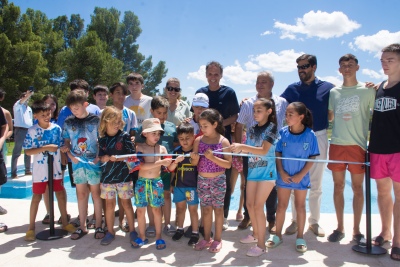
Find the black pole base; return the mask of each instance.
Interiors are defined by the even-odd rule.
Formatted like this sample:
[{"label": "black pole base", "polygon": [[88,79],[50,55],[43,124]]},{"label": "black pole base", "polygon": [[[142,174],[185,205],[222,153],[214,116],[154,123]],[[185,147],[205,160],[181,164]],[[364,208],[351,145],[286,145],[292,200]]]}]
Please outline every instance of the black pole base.
[{"label": "black pole base", "polygon": [[49,241],[58,239],[62,238],[67,235],[68,235],[68,231],[60,229],[54,229],[54,234],[52,235],[50,230],[45,230],[41,232],[39,232],[36,236],[37,239],[44,241]]},{"label": "black pole base", "polygon": [[365,254],[374,255],[383,255],[387,253],[387,251],[386,249],[379,246],[373,246],[370,248],[369,248],[366,246],[354,245],[352,248],[354,251]]}]

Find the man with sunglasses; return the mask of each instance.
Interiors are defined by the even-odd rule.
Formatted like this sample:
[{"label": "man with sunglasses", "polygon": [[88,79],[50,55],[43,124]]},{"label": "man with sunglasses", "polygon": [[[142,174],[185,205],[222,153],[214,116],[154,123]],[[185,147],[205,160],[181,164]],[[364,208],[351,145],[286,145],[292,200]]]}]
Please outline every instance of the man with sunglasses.
[{"label": "man with sunglasses", "polygon": [[[304,103],[311,112],[313,117],[313,129],[317,137],[320,155],[315,158],[325,160],[327,159],[328,142],[326,129],[328,128],[328,112],[329,94],[334,85],[328,82],[320,80],[314,75],[317,68],[317,59],[315,55],[304,54],[296,59],[298,72],[300,80],[288,86],[281,96],[290,103],[298,101]],[[310,171],[311,187],[309,194],[309,211],[310,209],[309,226],[310,230],[316,235],[320,237],[326,236],[324,230],[319,226],[321,197],[322,193],[322,178],[325,167],[325,163],[314,163]],[[285,234],[293,234],[297,232],[296,213],[294,206],[294,197],[292,197],[292,224],[286,229]]]},{"label": "man with sunglasses", "polygon": [[[211,61],[206,66],[206,77],[209,85],[201,88],[196,91],[196,93],[203,93],[207,95],[209,99],[209,107],[217,110],[223,116],[223,125],[225,128],[225,136],[231,144],[231,124],[237,121],[239,110],[239,106],[235,91],[231,88],[224,85],[220,85],[220,81],[223,75],[223,67],[219,62]],[[231,169],[226,169],[226,192],[224,203],[224,218],[223,230],[228,229],[228,224],[227,219],[229,210],[231,194],[230,196],[231,188],[230,181]]]}]

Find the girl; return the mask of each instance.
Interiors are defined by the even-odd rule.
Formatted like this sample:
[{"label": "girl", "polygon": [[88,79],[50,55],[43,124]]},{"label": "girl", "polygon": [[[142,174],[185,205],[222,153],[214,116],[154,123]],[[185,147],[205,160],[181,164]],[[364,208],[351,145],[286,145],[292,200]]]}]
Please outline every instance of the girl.
[{"label": "girl", "polygon": [[[230,143],[224,136],[224,128],[222,124],[222,117],[219,112],[213,109],[207,109],[200,114],[199,119],[199,125],[203,135],[196,138],[193,147],[193,152],[191,153],[192,165],[197,166],[198,172],[198,178],[197,189],[201,205],[203,209],[204,239],[195,245],[195,250],[202,250],[209,247],[209,251],[215,253],[219,252],[222,247],[222,241],[221,237],[224,218],[223,209],[226,190],[226,182],[225,169],[230,168],[232,159],[230,155],[213,154],[213,151],[217,150],[221,151],[224,147],[229,147]],[[211,233],[213,210],[215,215],[215,240],[212,240]]]},{"label": "girl", "polygon": [[254,113],[254,119],[258,123],[250,128],[246,144],[235,143],[231,145],[232,152],[238,153],[242,152],[252,154],[266,156],[267,158],[253,157],[248,157],[248,172],[246,190],[247,201],[246,203],[253,228],[253,234],[241,239],[240,243],[257,243],[257,245],[248,249],[247,256],[260,256],[266,252],[265,240],[266,224],[266,217],[264,211],[264,205],[271,191],[275,187],[276,173],[276,167],[275,160],[269,158],[268,157],[274,157],[275,149],[275,142],[277,138],[277,127],[275,107],[273,100],[269,100],[261,98],[255,102],[253,107]]},{"label": "girl", "polygon": [[[106,223],[109,227],[107,233],[101,241],[101,245],[108,245],[115,239],[114,224],[115,215],[116,195],[120,197],[129,224],[130,238],[131,242],[137,239],[138,235],[134,227],[134,215],[131,200],[133,193],[133,183],[130,178],[129,169],[124,159],[116,159],[115,155],[134,154],[135,150],[129,134],[123,131],[124,123],[122,119],[122,112],[115,107],[106,107],[102,112],[99,129],[99,156],[101,161],[106,164],[102,164],[102,173],[100,182],[101,194],[101,198],[105,199],[106,203],[105,215]],[[96,232],[101,230],[96,229]]]},{"label": "girl", "polygon": [[[307,246],[303,236],[306,214],[305,206],[307,191],[310,187],[310,182],[309,171],[314,162],[276,159],[278,175],[277,183],[278,193],[278,204],[276,216],[276,235],[270,237],[267,241],[267,246],[273,248],[282,243],[282,228],[284,223],[286,211],[290,197],[291,190],[294,190],[295,202],[295,206],[297,213],[297,219],[298,227],[296,243],[296,249],[299,253],[307,251]],[[279,133],[281,137],[276,146],[276,157],[293,158],[314,159],[319,153],[317,139],[314,132],[311,130],[312,126],[312,116],[310,112],[302,102],[294,102],[289,104],[286,110],[286,118],[287,126],[283,127]]]}]

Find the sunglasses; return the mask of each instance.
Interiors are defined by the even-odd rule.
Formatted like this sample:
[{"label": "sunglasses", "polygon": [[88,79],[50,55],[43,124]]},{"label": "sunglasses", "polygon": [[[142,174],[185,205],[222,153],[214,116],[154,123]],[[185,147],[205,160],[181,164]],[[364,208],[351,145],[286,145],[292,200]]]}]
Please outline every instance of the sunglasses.
[{"label": "sunglasses", "polygon": [[172,92],[172,91],[179,92],[181,91],[181,88],[177,87],[173,87],[170,86],[166,87],[167,91]]},{"label": "sunglasses", "polygon": [[297,66],[297,69],[300,69],[298,70],[302,69],[303,70],[308,68],[312,65],[310,64],[303,64],[305,65]]}]

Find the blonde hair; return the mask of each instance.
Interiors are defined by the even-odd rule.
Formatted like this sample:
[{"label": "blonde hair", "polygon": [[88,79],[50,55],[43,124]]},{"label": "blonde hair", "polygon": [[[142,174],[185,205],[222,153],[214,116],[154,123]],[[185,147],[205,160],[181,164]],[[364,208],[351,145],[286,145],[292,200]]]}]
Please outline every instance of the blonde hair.
[{"label": "blonde hair", "polygon": [[123,130],[125,123],[122,118],[122,111],[113,106],[107,106],[103,111],[101,115],[99,129],[99,135],[100,137],[104,137],[107,131],[107,124],[113,122],[111,121],[116,121],[121,123],[120,126],[120,130]]},{"label": "blonde hair", "polygon": [[[166,89],[169,85],[169,83],[174,82],[178,83],[180,87],[180,80],[178,78],[172,77],[173,78],[169,78],[166,83],[166,86],[164,88],[164,95],[167,99],[167,89]],[[177,98],[179,100],[181,99],[182,93],[182,88],[180,93],[179,91],[179,94]]]}]

